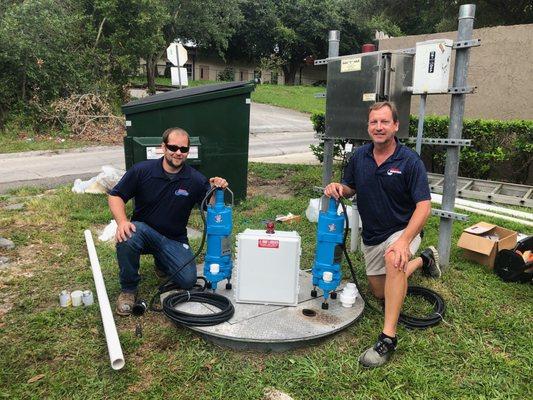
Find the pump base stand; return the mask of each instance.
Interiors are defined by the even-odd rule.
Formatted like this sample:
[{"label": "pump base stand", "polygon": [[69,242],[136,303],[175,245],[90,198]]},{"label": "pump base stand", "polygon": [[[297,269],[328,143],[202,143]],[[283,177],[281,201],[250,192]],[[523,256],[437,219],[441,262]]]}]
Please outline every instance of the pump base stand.
[{"label": "pump base stand", "polygon": [[[234,299],[235,283],[233,290],[225,290],[221,284],[216,292],[229,298],[235,307],[235,314],[230,320],[218,325],[206,327],[189,327],[203,336],[207,340],[219,345],[238,350],[249,350],[269,352],[281,352],[303,347],[314,345],[353,324],[362,314],[364,307],[364,301],[359,297],[351,308],[344,308],[338,300],[328,300],[329,310],[322,310],[323,297],[312,298],[310,294],[312,289],[312,274],[300,270],[299,277],[299,293],[297,306],[264,305],[236,303]],[[180,310],[192,313],[206,313],[219,311],[208,304],[190,303],[177,305]],[[199,275],[203,270],[203,265],[198,265]],[[165,293],[162,298],[169,294]]]}]

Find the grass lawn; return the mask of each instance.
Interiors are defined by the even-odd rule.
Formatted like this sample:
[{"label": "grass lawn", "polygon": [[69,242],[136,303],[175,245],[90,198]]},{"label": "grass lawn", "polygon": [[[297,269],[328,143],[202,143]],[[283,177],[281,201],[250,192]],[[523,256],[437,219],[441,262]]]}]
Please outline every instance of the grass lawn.
[{"label": "grass lawn", "polygon": [[[92,230],[112,306],[120,290],[113,245],[96,240],[97,231],[111,220],[104,195],[74,195],[67,186],[52,190],[22,189],[0,197],[0,235],[15,241],[16,247],[0,254],[13,260],[9,266],[0,270],[0,397],[8,399],[132,399],[261,399],[266,388],[276,388],[298,399],[436,399],[479,398],[486,399],[531,398],[531,377],[533,362],[533,307],[533,286],[504,283],[484,267],[464,260],[455,245],[462,228],[483,219],[526,233],[531,233],[525,226],[473,215],[468,223],[454,222],[451,268],[438,282],[415,275],[414,282],[437,290],[447,302],[445,321],[436,327],[426,330],[399,329],[399,347],[390,366],[376,370],[365,370],[357,362],[358,355],[374,341],[381,328],[382,315],[369,311],[354,325],[316,346],[291,352],[268,354],[232,351],[206,342],[188,329],[174,327],[160,314],[150,312],[142,316],[143,338],[135,337],[135,318],[116,318],[126,364],[122,371],[111,370],[98,307],[61,309],[58,304],[58,293],[63,289],[94,289],[83,233],[88,227]],[[262,220],[290,212],[303,215],[310,196],[317,196],[310,189],[321,182],[321,167],[251,164],[249,198],[234,209],[235,234],[247,228],[260,229]],[[301,221],[280,229],[297,230],[302,238],[301,268],[308,269],[312,264],[316,227],[303,217]],[[140,297],[149,298],[158,284],[151,259],[147,257],[142,261]],[[439,220],[431,217],[422,246],[436,244]],[[361,256],[355,253],[354,258],[358,274],[363,279]],[[5,210],[4,205],[23,202],[23,210]],[[199,216],[194,214],[193,225],[199,226]]]},{"label": "grass lawn", "polygon": [[[294,110],[307,113],[325,112],[325,98],[315,98],[315,94],[321,93],[325,93],[325,87],[305,86],[289,86],[281,85],[259,84],[252,93],[252,101],[259,103],[269,104]],[[212,81],[190,81],[190,87],[200,86],[207,84],[216,84],[222,82]],[[162,78],[156,78],[156,84],[170,85],[172,81],[168,78]],[[145,84],[145,79],[138,77],[132,81],[137,84]]]}]

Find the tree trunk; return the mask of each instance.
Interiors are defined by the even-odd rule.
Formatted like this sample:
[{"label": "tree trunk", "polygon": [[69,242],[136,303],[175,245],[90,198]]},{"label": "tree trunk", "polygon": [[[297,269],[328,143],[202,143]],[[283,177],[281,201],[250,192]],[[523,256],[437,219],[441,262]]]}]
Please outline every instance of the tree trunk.
[{"label": "tree trunk", "polygon": [[296,65],[289,64],[291,65],[286,65],[282,66],[282,69],[284,73],[284,79],[285,85],[289,86],[293,86],[295,83],[296,74],[298,70],[299,65],[295,64]]},{"label": "tree trunk", "polygon": [[147,85],[148,93],[151,94],[155,94],[156,91],[155,86],[155,71],[157,67],[157,61],[155,57],[153,56],[150,56],[146,57],[146,67],[147,81],[148,87]]}]

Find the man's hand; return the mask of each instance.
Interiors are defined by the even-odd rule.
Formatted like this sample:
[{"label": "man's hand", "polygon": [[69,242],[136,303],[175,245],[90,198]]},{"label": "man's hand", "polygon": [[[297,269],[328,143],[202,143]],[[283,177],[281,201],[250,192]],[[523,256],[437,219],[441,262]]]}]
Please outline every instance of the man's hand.
[{"label": "man's hand", "polygon": [[386,249],[385,254],[386,255],[389,253],[394,253],[394,267],[401,271],[405,272],[407,268],[407,265],[411,257],[410,249],[409,247],[410,243],[403,239],[399,238]]},{"label": "man's hand", "polygon": [[115,236],[116,241],[119,242],[127,241],[128,238],[131,238],[132,234],[132,232],[136,232],[136,228],[134,224],[129,221],[125,221],[118,224]]},{"label": "man's hand", "polygon": [[342,184],[338,183],[331,183],[326,186],[324,190],[324,194],[329,197],[334,197],[337,201],[339,198],[344,196],[344,187]]},{"label": "man's hand", "polygon": [[211,187],[216,187],[224,189],[227,187],[228,187],[228,183],[224,178],[218,177],[213,177],[209,179],[209,184],[210,182]]}]

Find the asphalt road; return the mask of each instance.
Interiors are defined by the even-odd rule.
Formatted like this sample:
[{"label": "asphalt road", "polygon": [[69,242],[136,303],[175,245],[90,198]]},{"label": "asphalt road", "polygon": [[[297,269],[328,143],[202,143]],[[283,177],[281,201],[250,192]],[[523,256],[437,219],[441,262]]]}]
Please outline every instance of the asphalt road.
[{"label": "asphalt road", "polygon": [[[100,173],[102,165],[110,165],[124,169],[124,155],[122,146],[97,146],[70,150],[48,151],[38,151],[0,154],[0,193],[4,193],[10,189],[25,186],[33,186],[52,187],[60,184],[71,183],[77,178],[87,179]],[[253,103],[251,109],[249,159],[254,161],[277,162],[313,162],[314,158],[310,152],[309,145],[318,143],[314,136],[311,123],[307,114],[268,105]]]}]

